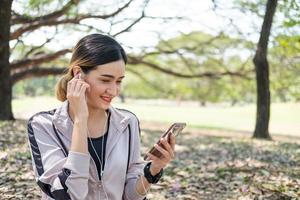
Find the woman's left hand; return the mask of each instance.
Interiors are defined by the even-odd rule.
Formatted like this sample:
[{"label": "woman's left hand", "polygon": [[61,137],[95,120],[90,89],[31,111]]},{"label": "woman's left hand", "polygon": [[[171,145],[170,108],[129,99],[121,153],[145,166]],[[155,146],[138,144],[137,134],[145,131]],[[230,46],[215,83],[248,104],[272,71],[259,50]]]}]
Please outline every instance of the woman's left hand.
[{"label": "woman's left hand", "polygon": [[159,173],[161,169],[162,169],[167,166],[168,162],[169,164],[171,160],[174,159],[175,155],[174,148],[175,150],[175,139],[174,135],[170,133],[170,144],[168,141],[168,135],[165,137],[160,139],[160,144],[162,145],[155,144],[154,147],[162,154],[161,158],[157,157],[154,155],[150,153],[147,154],[152,162],[151,166],[150,167],[150,171],[152,175],[155,175]]}]

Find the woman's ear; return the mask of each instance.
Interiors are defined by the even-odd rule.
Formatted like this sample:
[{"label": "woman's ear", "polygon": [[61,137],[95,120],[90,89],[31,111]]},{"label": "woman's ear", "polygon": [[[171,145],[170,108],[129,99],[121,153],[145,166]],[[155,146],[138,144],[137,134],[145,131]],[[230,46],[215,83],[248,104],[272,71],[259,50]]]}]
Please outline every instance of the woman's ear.
[{"label": "woman's ear", "polygon": [[81,68],[78,66],[74,66],[72,69],[73,76],[75,76],[79,73],[81,72]]}]

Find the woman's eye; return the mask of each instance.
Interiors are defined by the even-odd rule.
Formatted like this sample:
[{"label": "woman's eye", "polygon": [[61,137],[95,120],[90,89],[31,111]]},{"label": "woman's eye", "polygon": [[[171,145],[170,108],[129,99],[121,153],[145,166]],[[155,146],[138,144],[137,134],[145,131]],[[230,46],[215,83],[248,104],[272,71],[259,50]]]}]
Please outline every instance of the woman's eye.
[{"label": "woman's eye", "polygon": [[117,84],[121,84],[123,82],[121,81],[117,81]]},{"label": "woman's eye", "polygon": [[111,81],[109,80],[102,80],[103,83],[109,83]]}]

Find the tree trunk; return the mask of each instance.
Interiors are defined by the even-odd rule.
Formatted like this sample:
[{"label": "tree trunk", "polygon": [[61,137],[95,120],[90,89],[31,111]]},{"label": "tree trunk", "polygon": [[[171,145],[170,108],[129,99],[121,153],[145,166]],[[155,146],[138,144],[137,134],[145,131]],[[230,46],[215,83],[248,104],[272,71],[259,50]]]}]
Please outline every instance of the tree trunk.
[{"label": "tree trunk", "polygon": [[0,3],[0,110],[1,108],[0,116],[0,120],[13,120],[14,118],[13,116],[11,103],[12,97],[12,87],[10,74],[9,53],[9,44],[10,30],[11,12],[12,0],[1,0]]},{"label": "tree trunk", "polygon": [[253,61],[255,66],[256,73],[257,93],[257,103],[256,124],[254,133],[253,138],[271,139],[269,132],[270,107],[270,102],[271,96],[270,98],[269,79],[269,66],[267,58],[267,53],[268,43],[271,27],[277,4],[277,0],[268,0],[267,3],[266,10],[263,23],[257,48]]}]

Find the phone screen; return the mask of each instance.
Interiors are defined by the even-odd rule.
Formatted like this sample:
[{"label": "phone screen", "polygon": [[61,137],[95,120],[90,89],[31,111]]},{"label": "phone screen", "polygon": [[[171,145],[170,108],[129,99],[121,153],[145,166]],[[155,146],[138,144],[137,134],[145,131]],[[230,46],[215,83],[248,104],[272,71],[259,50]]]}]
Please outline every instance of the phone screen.
[{"label": "phone screen", "polygon": [[173,127],[172,127],[170,131],[174,136],[178,136],[180,132],[183,132],[181,131],[185,128],[186,124],[184,123],[176,123],[176,125],[175,123]]},{"label": "phone screen", "polygon": [[[172,124],[170,128],[161,136],[161,138],[166,136],[166,135],[171,133],[175,136],[178,136],[182,131],[184,129],[186,125],[186,123],[176,123]],[[149,152],[154,155],[158,157],[160,157],[163,155],[154,147],[153,147],[147,152]],[[144,157],[144,160],[147,160],[148,158],[148,157],[146,154]],[[160,141],[159,140],[156,144],[160,145]]]}]

